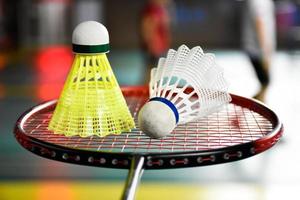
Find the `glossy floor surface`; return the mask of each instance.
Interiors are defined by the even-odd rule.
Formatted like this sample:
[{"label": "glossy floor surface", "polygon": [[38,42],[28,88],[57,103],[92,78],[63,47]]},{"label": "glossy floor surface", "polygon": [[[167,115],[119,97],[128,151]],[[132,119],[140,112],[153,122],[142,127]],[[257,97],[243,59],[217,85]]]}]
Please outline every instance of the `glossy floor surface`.
[{"label": "glossy floor surface", "polygon": [[[61,47],[47,49],[29,56],[23,53],[11,56],[0,68],[0,199],[111,199],[118,199],[121,194],[127,174],[127,170],[108,169],[73,165],[45,159],[34,155],[21,147],[13,137],[13,129],[15,121],[24,111],[40,102],[57,97],[61,88],[72,61],[71,52],[66,48]],[[300,53],[279,51],[274,57],[271,69],[271,83],[265,100],[266,104],[276,112],[284,124],[285,130],[283,140],[270,150],[254,157],[237,162],[206,167],[170,170],[145,171],[137,195],[137,199],[270,199],[284,199],[288,193],[290,197],[297,195],[300,184],[300,158],[297,154],[300,141],[297,127],[300,117]],[[243,53],[236,51],[215,51],[218,63],[225,68],[225,75],[230,83],[230,92],[248,97],[255,95],[259,86],[247,57]],[[144,68],[139,52],[126,52],[118,51],[109,55],[112,67],[121,85],[129,85],[142,84]]]}]

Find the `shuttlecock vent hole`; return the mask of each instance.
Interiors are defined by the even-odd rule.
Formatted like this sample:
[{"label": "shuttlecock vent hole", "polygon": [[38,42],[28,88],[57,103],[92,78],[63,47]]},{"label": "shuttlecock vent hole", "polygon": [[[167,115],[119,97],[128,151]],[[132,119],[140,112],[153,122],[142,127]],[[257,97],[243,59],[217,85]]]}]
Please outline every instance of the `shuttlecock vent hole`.
[{"label": "shuttlecock vent hole", "polygon": [[[79,60],[79,65],[77,71],[77,73],[73,79],[73,86],[74,86],[78,89],[85,89],[85,87],[94,88],[107,88],[105,89],[112,87],[114,84],[114,80],[113,75],[109,70],[110,67],[106,60],[101,60],[101,58],[90,56],[81,56],[75,58]],[[87,85],[81,83],[86,82],[87,82]]]}]

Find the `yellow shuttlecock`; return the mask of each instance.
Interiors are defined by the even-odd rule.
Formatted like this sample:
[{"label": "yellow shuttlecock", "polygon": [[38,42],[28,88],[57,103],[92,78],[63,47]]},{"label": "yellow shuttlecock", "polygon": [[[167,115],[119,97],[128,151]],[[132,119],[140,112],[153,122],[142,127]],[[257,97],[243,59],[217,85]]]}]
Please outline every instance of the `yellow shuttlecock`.
[{"label": "yellow shuttlecock", "polygon": [[73,50],[75,54],[75,59],[71,70],[69,74],[58,102],[48,128],[58,134],[63,134],[67,136],[72,136],[77,135],[84,137],[94,135],[102,137],[111,134],[120,134],[121,132],[130,131],[134,126],[134,122],[110,65],[106,55],[109,50],[109,36],[106,28],[100,23],[93,21],[88,21],[80,24],[76,27],[73,33]]}]

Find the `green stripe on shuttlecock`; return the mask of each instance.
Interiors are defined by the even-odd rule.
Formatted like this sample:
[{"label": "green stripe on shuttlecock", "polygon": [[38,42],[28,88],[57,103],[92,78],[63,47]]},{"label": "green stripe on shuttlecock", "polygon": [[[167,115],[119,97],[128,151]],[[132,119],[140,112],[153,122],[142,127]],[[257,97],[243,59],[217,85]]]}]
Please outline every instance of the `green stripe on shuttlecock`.
[{"label": "green stripe on shuttlecock", "polygon": [[78,53],[105,53],[109,52],[110,48],[109,44],[95,45],[84,45],[72,44],[73,48],[73,52]]}]

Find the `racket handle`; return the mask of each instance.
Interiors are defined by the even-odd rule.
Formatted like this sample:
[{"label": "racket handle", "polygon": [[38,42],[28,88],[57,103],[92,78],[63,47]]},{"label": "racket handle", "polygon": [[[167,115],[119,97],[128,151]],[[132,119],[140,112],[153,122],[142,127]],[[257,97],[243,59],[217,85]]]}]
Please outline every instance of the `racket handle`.
[{"label": "racket handle", "polygon": [[128,174],[124,191],[121,199],[124,200],[134,200],[135,195],[137,187],[144,170],[143,165],[144,167],[144,162],[145,158],[142,156],[133,156],[131,163],[131,166]]}]

